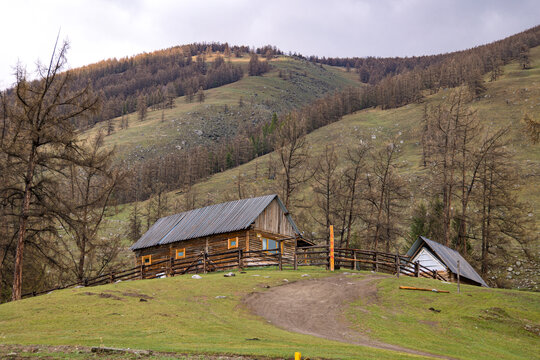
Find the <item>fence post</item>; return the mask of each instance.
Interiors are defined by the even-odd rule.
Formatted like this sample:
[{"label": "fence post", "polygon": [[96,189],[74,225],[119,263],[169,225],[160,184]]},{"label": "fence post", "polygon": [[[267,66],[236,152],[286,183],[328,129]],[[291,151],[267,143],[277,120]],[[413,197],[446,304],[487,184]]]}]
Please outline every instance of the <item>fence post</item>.
[{"label": "fence post", "polygon": [[437,279],[437,272],[435,269],[431,272],[433,272],[433,278],[436,279]]},{"label": "fence post", "polygon": [[279,269],[281,272],[282,268],[282,253],[280,248],[278,251],[278,263]]},{"label": "fence post", "polygon": [[144,279],[144,265],[145,264],[141,263],[140,268],[140,278],[141,280]]},{"label": "fence post", "polygon": [[207,272],[207,254],[206,249],[203,253],[203,273],[206,274]]},{"label": "fence post", "polygon": [[298,270],[298,258],[296,250],[297,251],[295,248],[294,253],[294,260],[293,258],[294,264],[294,270]]},{"label": "fence post", "polygon": [[114,274],[111,272],[109,275],[110,283],[114,283]]},{"label": "fence post", "polygon": [[415,277],[419,277],[419,261],[416,261],[415,264]]},{"label": "fence post", "polygon": [[239,249],[238,252],[238,269],[241,270],[243,269],[242,258],[242,249]]},{"label": "fence post", "polygon": [[397,250],[396,253],[395,257],[396,269],[396,275],[398,279],[400,275],[400,269],[399,258],[399,254]]},{"label": "fence post", "polygon": [[353,250],[353,260],[351,268],[353,270],[357,270],[356,268],[357,260],[356,262],[357,258],[357,254],[355,250]]},{"label": "fence post", "polygon": [[335,261],[334,252],[334,236],[333,225],[330,225],[329,232],[330,230],[330,235],[329,254],[329,267],[330,271],[334,271],[334,259]]},{"label": "fence post", "polygon": [[378,272],[378,253],[379,252],[375,251],[374,256],[374,265],[373,267],[375,272]]}]

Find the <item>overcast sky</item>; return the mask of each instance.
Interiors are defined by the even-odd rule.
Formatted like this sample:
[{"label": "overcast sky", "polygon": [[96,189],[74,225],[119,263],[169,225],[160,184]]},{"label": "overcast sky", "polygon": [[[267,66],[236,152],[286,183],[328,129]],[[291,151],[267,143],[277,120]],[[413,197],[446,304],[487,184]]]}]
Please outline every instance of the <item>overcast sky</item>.
[{"label": "overcast sky", "polygon": [[0,26],[1,40],[0,71],[0,89],[13,84],[13,68],[19,61],[32,70],[36,61],[49,59],[59,29],[61,39],[69,39],[71,46],[68,56],[69,66],[75,67],[114,57],[121,57],[187,43],[216,41],[253,46],[272,44],[285,51],[297,52],[306,55],[331,56],[407,56],[439,53],[468,48],[496,40],[540,24],[540,5],[538,0],[306,0],[299,1],[289,0],[104,0],[0,0]]}]

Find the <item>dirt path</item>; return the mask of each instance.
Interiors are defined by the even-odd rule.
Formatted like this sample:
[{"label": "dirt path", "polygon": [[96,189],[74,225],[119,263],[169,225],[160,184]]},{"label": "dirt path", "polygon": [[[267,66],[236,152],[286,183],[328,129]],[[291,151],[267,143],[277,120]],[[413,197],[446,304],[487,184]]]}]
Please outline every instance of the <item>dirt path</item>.
[{"label": "dirt path", "polygon": [[370,303],[377,300],[377,291],[374,281],[385,277],[381,275],[371,275],[357,278],[340,275],[321,279],[300,281],[273,288],[265,292],[251,294],[244,300],[252,312],[268,320],[274,325],[287,330],[300,333],[348,343],[436,358],[450,359],[449,357],[445,357],[381,342],[370,338],[366,335],[350,329],[349,324],[343,313],[344,305],[361,297],[366,299]]}]

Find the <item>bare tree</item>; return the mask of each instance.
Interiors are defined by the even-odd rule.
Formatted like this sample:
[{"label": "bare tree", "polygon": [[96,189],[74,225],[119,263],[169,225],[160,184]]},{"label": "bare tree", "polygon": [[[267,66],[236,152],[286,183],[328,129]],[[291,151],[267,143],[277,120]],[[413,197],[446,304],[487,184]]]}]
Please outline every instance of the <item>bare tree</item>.
[{"label": "bare tree", "polygon": [[169,210],[169,199],[168,195],[166,191],[166,186],[163,182],[155,181],[151,183],[149,192],[153,195],[146,201],[146,229],[148,229],[159,219],[164,216]]},{"label": "bare tree", "polygon": [[[508,132],[509,128],[497,130],[492,133],[483,131],[481,127],[471,127],[465,128],[463,132],[460,152],[462,153],[459,160],[461,169],[460,179],[461,197],[461,205],[457,233],[457,246],[460,247],[463,254],[467,253],[467,232],[469,207],[475,185],[478,179],[479,172],[484,159],[498,147],[500,146],[501,140]],[[466,129],[470,130],[470,139],[468,137]],[[480,137],[476,134],[484,134]]]},{"label": "bare tree", "polygon": [[144,121],[146,119],[148,110],[147,105],[147,100],[145,96],[141,94],[138,98],[137,101],[137,110],[138,116],[140,121]]},{"label": "bare tree", "polygon": [[199,103],[203,103],[205,101],[206,97],[206,95],[202,86],[200,86],[196,95]]},{"label": "bare tree", "polygon": [[366,143],[361,141],[355,146],[347,149],[345,168],[343,172],[340,190],[337,213],[337,217],[341,223],[340,228],[340,247],[349,247],[351,239],[352,228],[357,219],[362,216],[361,204],[363,203],[362,194],[362,188],[366,185],[364,175],[367,168],[367,156],[371,147]]},{"label": "bare tree", "polygon": [[129,226],[127,234],[128,238],[133,241],[137,241],[141,237],[142,233],[142,229],[141,228],[142,224],[141,213],[140,215],[139,204],[136,200],[132,205],[130,214],[129,219]]},{"label": "bare tree", "polygon": [[276,137],[276,146],[281,170],[278,174],[278,180],[286,207],[289,208],[291,204],[293,195],[299,185],[304,184],[312,175],[309,171],[307,165],[309,157],[308,152],[308,143],[304,133],[305,126],[304,125],[305,119],[301,117],[296,113],[290,113],[279,124]]},{"label": "bare tree", "polygon": [[321,225],[322,225],[326,233],[326,243],[329,244],[329,226],[334,223],[335,210],[338,204],[338,200],[341,189],[341,176],[337,173],[338,163],[338,158],[333,145],[326,145],[324,152],[319,157],[314,165],[315,168],[313,178],[314,179],[313,190],[315,194],[315,208],[321,211],[323,215],[323,219],[319,219],[316,215],[312,217]]},{"label": "bare tree", "polygon": [[[69,166],[63,191],[59,193],[54,206],[54,211],[65,234],[62,238],[63,254],[69,258],[69,264],[66,268],[71,269],[78,281],[82,281],[91,272],[96,264],[91,261],[96,255],[98,249],[104,249],[104,242],[115,243],[114,239],[107,238],[103,242],[98,235],[102,226],[106,212],[111,202],[113,192],[122,180],[123,175],[116,170],[112,168],[112,160],[113,150],[103,150],[103,134],[99,133],[95,138],[88,140],[89,144],[84,157],[78,162]],[[115,256],[108,256],[109,262],[113,260]],[[114,254],[118,253],[117,249],[111,248]]]},{"label": "bare tree", "polygon": [[16,84],[12,96],[3,98],[3,107],[10,125],[10,130],[3,134],[2,152],[12,160],[11,168],[20,180],[19,185],[11,190],[18,194],[20,200],[17,214],[18,222],[17,245],[15,261],[12,299],[17,300],[21,298],[24,246],[30,217],[34,215],[33,207],[40,207],[42,198],[36,196],[41,185],[57,171],[79,156],[76,134],[72,125],[74,120],[96,110],[98,102],[97,97],[93,96],[88,86],[73,93],[70,85],[72,77],[70,72],[61,72],[66,62],[67,41],[59,49],[55,47],[48,66],[38,65],[38,80],[28,81],[24,68],[19,65],[16,71]]},{"label": "bare tree", "polygon": [[405,198],[405,184],[401,179],[397,171],[398,167],[399,148],[395,140],[392,140],[380,148],[375,150],[372,155],[372,172],[368,178],[367,182],[368,190],[366,197],[372,208],[371,215],[368,221],[369,230],[368,233],[372,239],[372,246],[374,250],[378,249],[381,242],[384,240],[388,249],[392,236],[396,233],[395,226],[398,221],[397,217],[398,213],[394,212],[394,208],[399,205],[396,203],[401,199]]},{"label": "bare tree", "polygon": [[465,98],[464,91],[460,89],[450,94],[445,102],[431,108],[428,112],[430,151],[429,155],[430,159],[429,163],[434,181],[435,196],[441,196],[443,207],[443,222],[444,242],[446,246],[450,245],[452,229],[451,225],[454,213],[453,208],[453,201],[458,180],[456,176],[459,169],[459,165],[458,161],[461,135],[463,134],[463,129],[468,127],[473,113],[464,106]]},{"label": "bare tree", "polygon": [[539,143],[540,139],[540,121],[533,119],[529,114],[525,114],[522,120],[524,124],[524,131],[526,135],[530,140],[532,144],[536,144]]},{"label": "bare tree", "polygon": [[502,136],[495,139],[495,142],[481,159],[478,171],[478,190],[473,199],[480,215],[476,222],[481,224],[480,234],[481,242],[480,262],[482,275],[486,276],[495,268],[505,267],[510,257],[510,253],[521,249],[526,258],[534,258],[537,252],[531,246],[538,243],[538,235],[534,218],[529,215],[533,213],[529,205],[519,200],[515,190],[520,185],[524,183],[518,167],[512,165],[511,156],[508,146],[508,140]]},{"label": "bare tree", "polygon": [[111,118],[107,120],[107,127],[106,125],[107,131],[107,135],[111,135],[114,132],[115,128],[113,120],[113,118]]}]

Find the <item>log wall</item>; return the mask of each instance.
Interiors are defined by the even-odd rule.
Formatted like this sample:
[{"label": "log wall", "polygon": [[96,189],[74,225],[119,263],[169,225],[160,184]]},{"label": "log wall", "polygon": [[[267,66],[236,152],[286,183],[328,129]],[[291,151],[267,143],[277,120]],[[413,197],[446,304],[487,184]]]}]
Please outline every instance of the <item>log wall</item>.
[{"label": "log wall", "polygon": [[[259,229],[221,234],[200,238],[192,239],[164,245],[152,247],[135,251],[135,261],[136,265],[141,265],[143,256],[152,255],[151,263],[176,257],[176,249],[185,249],[185,255],[188,257],[199,255],[205,252],[209,254],[226,252],[229,248],[228,244],[228,240],[232,238],[238,238],[238,246],[229,250],[258,251],[263,251],[263,239],[279,240],[284,238],[284,236]],[[296,239],[283,240],[282,251],[282,255],[287,259],[293,259],[296,248]],[[251,260],[252,266],[257,263],[256,258]]]},{"label": "log wall", "polygon": [[230,249],[240,249],[245,250],[247,231],[242,231],[240,232],[236,232],[221,234],[205,237],[187,240],[174,243],[151,247],[135,251],[135,260],[137,265],[141,265],[141,260],[143,256],[152,255],[152,263],[162,260],[169,259],[176,256],[176,249],[185,249],[185,255],[188,257],[199,255],[205,251],[208,253],[220,253],[228,250],[228,239],[238,237],[238,247],[232,248]]},{"label": "log wall", "polygon": [[285,213],[283,212],[276,199],[274,199],[267,207],[257,218],[254,222],[253,225],[254,228],[264,230],[274,234],[279,234],[283,237],[295,237],[295,232]]}]

